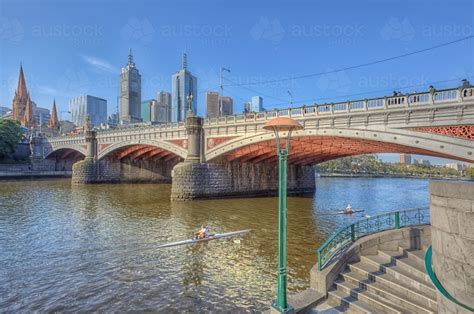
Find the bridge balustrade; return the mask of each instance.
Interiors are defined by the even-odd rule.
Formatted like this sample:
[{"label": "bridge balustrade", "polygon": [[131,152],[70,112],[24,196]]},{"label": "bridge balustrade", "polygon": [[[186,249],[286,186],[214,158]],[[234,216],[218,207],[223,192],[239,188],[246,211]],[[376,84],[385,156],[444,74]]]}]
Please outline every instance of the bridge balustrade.
[{"label": "bridge balustrade", "polygon": [[411,95],[408,97],[408,102],[410,106],[412,104],[417,105],[426,105],[430,103],[429,99],[430,101],[429,93],[425,93],[421,94],[417,94]]},{"label": "bridge balustrade", "polygon": [[350,111],[359,110],[364,110],[365,108],[365,102],[363,101],[356,101],[354,102],[349,102],[349,109]]},{"label": "bridge balustrade", "polygon": [[372,99],[367,101],[367,106],[369,110],[375,108],[379,108],[384,107],[384,99]]},{"label": "bridge balustrade", "polygon": [[406,104],[406,96],[400,96],[398,97],[393,97],[387,98],[386,103],[387,101],[387,106],[390,107],[394,106],[398,106]]},{"label": "bridge balustrade", "polygon": [[332,105],[333,106],[333,110],[334,112],[339,111],[337,112],[342,111],[347,111],[347,103],[337,103]]},{"label": "bridge balustrade", "polygon": [[446,90],[444,91],[439,91],[434,93],[433,98],[435,102],[437,101],[438,103],[441,102],[447,101],[454,100],[458,98],[458,91],[456,90]]},{"label": "bridge balustrade", "polygon": [[330,113],[331,111],[331,106],[329,105],[321,105],[317,107],[317,112],[318,114],[325,113]]}]

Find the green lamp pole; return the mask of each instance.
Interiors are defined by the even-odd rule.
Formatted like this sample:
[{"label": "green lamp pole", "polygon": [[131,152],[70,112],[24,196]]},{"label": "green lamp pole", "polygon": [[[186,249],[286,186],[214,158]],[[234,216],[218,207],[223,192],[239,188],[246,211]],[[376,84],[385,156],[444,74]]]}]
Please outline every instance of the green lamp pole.
[{"label": "green lamp pole", "polygon": [[[290,141],[292,130],[299,130],[303,129],[303,126],[293,119],[285,117],[280,117],[268,121],[263,128],[274,132],[279,163],[279,195],[278,244],[278,282],[277,299],[272,307],[282,313],[290,312],[293,309],[287,304],[286,285],[286,240],[287,218],[287,161],[290,149]],[[280,138],[280,132],[286,132],[286,139],[282,142]]]}]

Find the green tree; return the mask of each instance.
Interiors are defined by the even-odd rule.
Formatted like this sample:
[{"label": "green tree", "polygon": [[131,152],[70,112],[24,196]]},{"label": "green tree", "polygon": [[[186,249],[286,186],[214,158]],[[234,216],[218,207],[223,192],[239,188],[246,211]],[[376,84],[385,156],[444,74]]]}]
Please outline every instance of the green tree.
[{"label": "green tree", "polygon": [[0,119],[0,158],[4,158],[11,153],[15,152],[18,142],[22,135],[20,125],[15,121],[8,119]]}]

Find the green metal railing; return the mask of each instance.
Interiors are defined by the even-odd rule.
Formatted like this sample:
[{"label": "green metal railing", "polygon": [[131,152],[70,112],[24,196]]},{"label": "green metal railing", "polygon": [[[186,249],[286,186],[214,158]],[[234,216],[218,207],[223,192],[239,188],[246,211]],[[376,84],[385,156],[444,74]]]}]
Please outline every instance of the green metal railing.
[{"label": "green metal railing", "polygon": [[432,248],[430,245],[427,251],[426,250],[425,259],[425,267],[428,274],[431,280],[438,291],[445,297],[454,303],[460,306],[469,311],[474,312],[474,308],[472,308],[460,302],[456,299],[444,288],[439,280],[436,275],[433,268],[432,267]]},{"label": "green metal railing", "polygon": [[320,271],[334,259],[340,255],[348,246],[357,240],[367,235],[386,230],[397,229],[408,226],[417,225],[429,224],[430,220],[429,213],[429,208],[416,208],[390,212],[364,218],[343,227],[332,234],[327,241],[322,244],[317,250],[317,259],[318,271]]}]

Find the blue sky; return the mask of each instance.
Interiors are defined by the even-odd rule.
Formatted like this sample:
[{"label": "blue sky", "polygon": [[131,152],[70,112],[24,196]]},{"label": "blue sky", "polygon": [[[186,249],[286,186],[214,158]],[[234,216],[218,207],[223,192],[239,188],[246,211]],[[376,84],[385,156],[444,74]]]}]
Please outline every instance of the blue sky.
[{"label": "blue sky", "polygon": [[[473,5],[470,1],[206,1],[38,1],[0,0],[0,106],[11,106],[20,63],[22,61],[32,99],[40,106],[50,107],[55,97],[60,111],[66,111],[69,98],[83,94],[89,94],[107,99],[109,112],[115,111],[118,92],[118,77],[120,69],[127,62],[128,48],[132,49],[136,64],[142,76],[142,99],[154,98],[158,90],[170,90],[171,75],[180,67],[182,51],[188,53],[189,68],[199,79],[198,113],[204,114],[204,91],[217,90],[219,85],[219,69],[221,65],[231,69],[224,93],[233,97],[236,113],[242,110],[243,102],[258,94],[263,96],[265,107],[269,109],[289,106],[291,90],[295,104],[355,99],[390,94],[392,90],[420,91],[436,81],[435,87],[455,87],[462,78],[474,79],[473,39],[424,53],[368,67],[305,79],[239,86],[232,82],[253,83],[333,70],[402,54],[473,35]],[[69,115],[62,112],[63,119]]]}]

